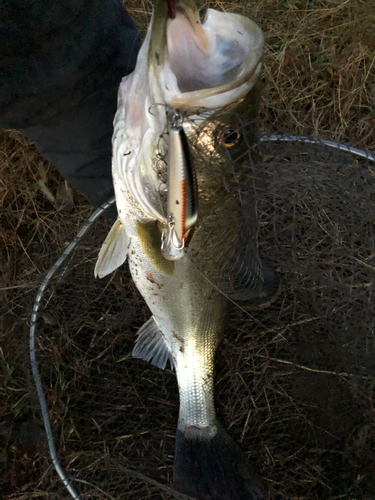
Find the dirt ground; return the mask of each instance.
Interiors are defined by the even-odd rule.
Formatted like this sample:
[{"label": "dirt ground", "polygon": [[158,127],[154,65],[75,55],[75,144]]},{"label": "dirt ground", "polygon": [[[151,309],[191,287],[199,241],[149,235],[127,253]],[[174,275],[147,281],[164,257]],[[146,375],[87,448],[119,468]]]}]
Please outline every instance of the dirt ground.
[{"label": "dirt ground", "polygon": [[[375,208],[374,167],[367,162],[324,153],[320,148],[263,147],[260,152],[261,163],[255,176],[260,225],[260,250],[273,258],[283,284],[279,299],[268,308],[249,314],[232,313],[217,354],[215,392],[218,416],[268,484],[272,500],[363,500],[375,499],[375,298]],[[130,356],[137,330],[149,317],[149,312],[132,281],[126,266],[104,280],[93,280],[94,261],[109,226],[105,220],[97,221],[70,261],[65,276],[58,275],[47,292],[38,326],[38,353],[58,454],[65,468],[74,478],[83,498],[165,499],[175,497],[160,485],[171,486],[174,442],[178,410],[178,392],[174,371],[162,371]],[[1,331],[0,436],[0,497],[11,500],[70,498],[54,471],[48,452],[29,361],[29,330],[32,305],[42,278],[93,211],[84,198],[61,178],[55,169],[41,158],[33,145],[16,131],[0,132],[1,267],[0,282]],[[263,28],[266,42],[263,73],[264,87],[261,115],[262,131],[312,135],[375,151],[375,42],[373,31],[375,4],[358,0],[262,1],[254,2],[209,2],[204,5],[249,16]],[[143,31],[151,13],[148,1],[128,1],[126,5]]]}]

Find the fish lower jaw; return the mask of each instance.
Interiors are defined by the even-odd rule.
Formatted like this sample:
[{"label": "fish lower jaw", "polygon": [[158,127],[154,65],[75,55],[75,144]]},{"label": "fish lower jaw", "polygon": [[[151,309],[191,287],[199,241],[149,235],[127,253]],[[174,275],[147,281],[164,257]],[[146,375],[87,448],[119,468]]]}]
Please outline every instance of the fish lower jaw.
[{"label": "fish lower jaw", "polygon": [[186,439],[202,439],[200,440],[208,439],[212,439],[217,433],[218,427],[214,424],[205,426],[199,425],[189,425],[184,419],[179,419],[178,425],[178,429],[184,434]]}]

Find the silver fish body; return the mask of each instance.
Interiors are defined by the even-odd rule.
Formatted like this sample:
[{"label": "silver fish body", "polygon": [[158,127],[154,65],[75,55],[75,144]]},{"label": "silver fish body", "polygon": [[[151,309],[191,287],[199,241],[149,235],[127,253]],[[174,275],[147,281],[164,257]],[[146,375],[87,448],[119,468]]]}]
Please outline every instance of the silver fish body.
[{"label": "silver fish body", "polygon": [[[197,267],[192,257],[187,252],[178,260],[169,261],[163,257],[160,244],[163,227],[160,223],[144,216],[140,207],[136,207],[129,194],[125,192],[121,206],[126,209],[126,231],[128,238],[128,260],[134,282],[150,308],[153,317],[139,330],[132,356],[148,361],[163,369],[169,361],[176,372],[180,398],[180,404],[174,466],[174,485],[177,490],[198,498],[225,499],[267,499],[266,491],[241,452],[216,419],[214,404],[214,357],[216,348],[221,338],[230,301],[205,276]],[[207,233],[203,211],[199,228],[192,238],[193,248],[203,248]],[[225,211],[236,202],[236,194],[228,196],[226,201],[220,191],[219,196]],[[211,200],[214,209],[219,200],[207,193],[207,200]],[[209,226],[220,217],[220,212],[207,220]],[[258,258],[251,260],[251,270],[258,269]],[[242,470],[242,483],[238,483],[238,470]],[[204,457],[202,464],[199,457]]]},{"label": "silver fish body", "polygon": [[[213,363],[215,350],[223,327],[227,301],[223,295],[210,285],[196,268],[187,255],[171,263],[172,265],[165,270],[158,260],[156,241],[160,241],[160,237],[153,242],[154,254],[145,255],[145,249],[151,234],[146,225],[141,230],[138,222],[138,237],[131,239],[129,250],[131,257],[129,263],[132,276],[141,294],[145,297],[153,316],[154,337],[152,347],[152,362],[160,353],[164,353],[164,357],[159,358],[159,366],[163,366],[169,358],[176,371],[180,395],[180,411],[178,427],[184,432],[215,434],[215,415],[213,401]],[[144,345],[142,329],[139,334],[133,354],[134,356],[144,358],[149,348],[147,334]],[[159,347],[155,347],[155,342],[159,342]],[[155,236],[159,236],[155,230]]]},{"label": "silver fish body", "polygon": [[[226,28],[222,15],[210,13],[210,19],[218,20],[221,34],[211,37],[212,20],[204,31],[193,0],[176,0],[176,19],[168,22],[166,2],[159,1],[156,5],[152,24],[140,53],[135,73],[124,82],[124,88],[120,88],[113,140],[113,177],[119,218],[111,230],[100,252],[95,272],[101,278],[123,263],[127,257],[134,282],[151,310],[152,317],[139,331],[133,354],[163,369],[169,360],[176,371],[180,397],[180,407],[174,465],[174,485],[177,490],[200,499],[246,500],[267,498],[266,490],[257,476],[248,465],[244,455],[218,422],[214,410],[213,387],[214,354],[223,331],[226,313],[231,301],[255,301],[272,292],[272,279],[265,279],[265,269],[258,255],[256,218],[252,201],[246,152],[256,133],[252,120],[256,115],[258,90],[254,87],[259,71],[259,60],[263,43],[260,30],[252,22],[230,14],[228,20],[243,31]],[[161,194],[158,167],[160,137],[165,135],[167,151],[175,139],[181,142],[181,133],[169,125],[170,139],[166,133],[168,121],[163,102],[185,115],[183,125],[193,152],[198,193],[199,209],[174,211],[173,216],[179,219],[178,239],[182,242],[187,231],[194,226],[194,233],[178,255],[178,259],[166,259],[162,252],[162,235],[171,230],[169,216],[173,206]],[[205,65],[198,59],[195,79],[182,74],[184,68],[178,65],[177,45],[168,45],[174,32],[179,33],[190,29],[187,40],[200,41],[207,62],[211,56],[218,61],[219,71],[207,74]],[[232,66],[234,56],[228,59],[230,36],[245,37],[245,28],[249,31],[248,40],[255,40],[254,57],[243,56],[245,65]],[[127,93],[139,88],[139,79],[147,69],[149,74],[142,101],[135,95],[133,104]],[[186,153],[174,158],[169,154],[170,161],[180,168],[176,184],[185,180],[190,166],[179,164],[177,160],[186,158]],[[223,56],[218,57],[210,47],[211,42],[223,48]],[[176,82],[185,87],[186,91],[170,90]],[[207,112],[197,114],[196,108],[204,104]],[[169,196],[175,188],[169,179]],[[202,78],[212,87],[205,90]],[[189,182],[190,194],[194,189],[193,183]],[[237,38],[232,47],[240,47]],[[224,77],[220,68],[226,68]],[[165,170],[173,166],[164,164]]]}]

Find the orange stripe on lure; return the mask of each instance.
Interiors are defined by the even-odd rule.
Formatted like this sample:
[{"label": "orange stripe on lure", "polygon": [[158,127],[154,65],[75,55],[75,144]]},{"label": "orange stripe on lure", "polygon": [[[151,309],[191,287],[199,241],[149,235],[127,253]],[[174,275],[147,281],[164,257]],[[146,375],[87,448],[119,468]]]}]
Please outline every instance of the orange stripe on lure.
[{"label": "orange stripe on lure", "polygon": [[175,260],[181,258],[192,234],[193,229],[196,224],[198,215],[198,195],[196,174],[193,159],[190,150],[187,137],[181,124],[174,122],[169,131],[168,177],[167,186],[167,206],[168,228],[164,231],[162,241],[162,253],[165,258],[169,260]]}]

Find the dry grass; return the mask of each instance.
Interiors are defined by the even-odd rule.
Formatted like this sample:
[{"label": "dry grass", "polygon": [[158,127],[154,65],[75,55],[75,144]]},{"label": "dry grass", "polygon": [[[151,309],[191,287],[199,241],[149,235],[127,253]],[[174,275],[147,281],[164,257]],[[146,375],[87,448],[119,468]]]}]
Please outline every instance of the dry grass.
[{"label": "dry grass", "polygon": [[[272,310],[258,316],[267,329],[250,328],[245,316],[232,323],[218,353],[216,391],[219,414],[231,433],[268,481],[274,499],[374,499],[375,458],[373,356],[374,338],[360,331],[357,342],[343,332],[336,337],[326,331],[337,319],[341,325],[358,323],[362,315],[352,308],[352,318],[341,311],[327,323],[327,309],[338,297],[319,291],[311,281],[303,288],[294,275],[294,287],[286,289]],[[40,325],[43,375],[60,455],[70,472],[96,486],[81,485],[87,498],[109,498],[97,488],[110,492],[114,498],[172,498],[154,485],[127,476],[120,467],[136,470],[168,485],[171,481],[174,435],[178,409],[177,387],[174,375],[129,358],[136,331],[149,315],[126,270],[107,281],[92,281],[92,268],[97,248],[107,228],[99,222],[95,236],[75,255],[76,266],[51,301]],[[31,305],[42,276],[92,211],[79,193],[70,190],[52,166],[48,165],[25,138],[14,131],[0,134],[1,266],[0,289],[1,317],[1,365],[2,369],[0,442],[2,471],[0,489],[5,497],[13,500],[68,498],[57,481],[47,452],[28,361],[28,328]],[[265,85],[261,115],[265,130],[280,130],[344,141],[359,147],[375,150],[375,51],[373,31],[375,6],[373,2],[328,0],[292,1],[260,0],[256,2],[206,2],[209,6],[250,16],[264,29],[266,42],[263,74]],[[149,1],[126,2],[142,30],[148,24]],[[356,252],[355,256],[371,268],[362,265],[359,283],[370,282],[374,263]],[[277,205],[287,228],[288,213],[280,201]],[[373,285],[360,295],[373,301]],[[266,229],[262,234],[264,245],[271,244]],[[326,220],[321,218],[323,239]]]}]

